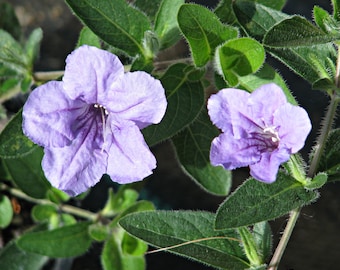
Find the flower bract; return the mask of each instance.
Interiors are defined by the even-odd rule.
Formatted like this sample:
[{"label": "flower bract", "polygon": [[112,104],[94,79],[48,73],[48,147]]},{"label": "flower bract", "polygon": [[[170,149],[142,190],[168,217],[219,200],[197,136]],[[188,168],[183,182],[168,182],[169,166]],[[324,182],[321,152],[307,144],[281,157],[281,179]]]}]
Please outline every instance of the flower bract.
[{"label": "flower bract", "polygon": [[159,123],[164,115],[167,104],[164,89],[159,80],[142,71],[124,73],[124,67],[118,57],[106,51],[93,47],[84,45],[74,51],[67,57],[65,71],[62,81],[52,81],[38,87],[30,95],[23,109],[23,131],[32,141],[44,148],[44,156],[42,162],[42,167],[47,178],[53,186],[73,196],[83,192],[98,182],[103,174],[108,174],[114,182],[124,184],[139,181],[151,174],[156,165],[156,160],[146,143],[140,130],[151,124]]},{"label": "flower bract", "polygon": [[221,165],[226,169],[231,170],[240,167],[249,166],[251,175],[258,180],[269,183],[275,181],[280,164],[287,161],[291,154],[295,153],[303,147],[306,139],[311,129],[311,123],[307,113],[303,108],[288,103],[282,89],[274,83],[270,83],[262,86],[251,93],[242,90],[230,88],[220,90],[218,93],[211,96],[208,101],[208,110],[211,120],[222,132],[218,137],[213,140],[210,152],[210,159],[212,164],[216,166]]}]

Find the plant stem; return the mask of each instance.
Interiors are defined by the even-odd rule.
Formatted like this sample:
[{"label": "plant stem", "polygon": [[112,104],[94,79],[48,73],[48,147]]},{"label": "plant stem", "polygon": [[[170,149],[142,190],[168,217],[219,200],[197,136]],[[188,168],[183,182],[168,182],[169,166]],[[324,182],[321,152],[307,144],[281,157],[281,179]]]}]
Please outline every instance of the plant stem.
[{"label": "plant stem", "polygon": [[98,214],[89,211],[76,207],[69,205],[58,205],[48,200],[43,199],[39,199],[33,198],[29,196],[23,192],[21,190],[9,187],[5,185],[2,185],[0,189],[8,191],[10,194],[14,196],[25,200],[36,204],[40,204],[51,205],[55,206],[65,213],[73,214],[73,215],[93,221],[97,220],[98,218]]},{"label": "plant stem", "polygon": [[[317,171],[321,157],[325,147],[328,135],[332,127],[333,122],[335,117],[339,99],[335,91],[333,91],[331,97],[330,104],[327,111],[318,141],[316,145],[316,149],[313,157],[308,171],[307,177],[313,178]],[[279,264],[297,221],[300,214],[301,208],[299,208],[291,211],[289,219],[279,243],[269,264],[268,270],[276,270]],[[335,83],[339,89],[340,83],[340,51],[338,48],[338,54]]]}]

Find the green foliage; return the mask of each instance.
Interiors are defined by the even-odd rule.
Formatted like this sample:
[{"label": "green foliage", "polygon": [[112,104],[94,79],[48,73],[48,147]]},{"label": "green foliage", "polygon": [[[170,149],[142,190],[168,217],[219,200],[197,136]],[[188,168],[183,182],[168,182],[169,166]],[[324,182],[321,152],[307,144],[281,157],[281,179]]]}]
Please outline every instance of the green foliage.
[{"label": "green foliage", "polygon": [[180,7],[178,14],[178,21],[180,29],[189,43],[194,63],[198,67],[203,67],[213,56],[215,52],[215,48],[219,45],[230,39],[237,38],[238,32],[235,28],[222,24],[214,13],[202,6],[194,4],[185,4]]},{"label": "green foliage", "polygon": [[77,48],[83,45],[95,46],[93,47],[101,48],[100,40],[98,36],[94,33],[87,27],[83,27],[83,28],[80,33],[79,36],[77,44]]},{"label": "green foliage", "polygon": [[[142,44],[145,31],[150,30],[151,28],[150,22],[146,15],[131,6],[124,0],[105,0],[101,1],[91,0],[66,0],[66,2],[84,24],[93,31],[96,35],[109,44],[125,52],[130,56],[134,56],[138,54],[144,55],[144,49]],[[133,17],[133,21],[129,19]]]},{"label": "green foliage", "polygon": [[5,246],[5,247],[0,250],[0,269],[23,270],[41,269],[48,259],[47,257],[34,253],[25,251],[21,249],[17,246],[16,241],[12,240],[12,241]]},{"label": "green foliage", "polygon": [[163,0],[159,8],[156,18],[155,23],[154,30],[157,35],[159,39],[160,44],[160,48],[163,49],[167,48],[176,43],[180,38],[180,32],[178,26],[177,18],[177,14],[181,5],[186,1],[182,0]]},{"label": "green foliage", "polygon": [[260,43],[253,39],[247,38],[231,39],[225,43],[217,48],[215,62],[219,72],[230,86],[235,86],[239,84],[239,77],[248,75],[254,73],[261,67],[264,62],[265,58],[265,53],[264,49]]},{"label": "green foliage", "polygon": [[239,239],[237,232],[233,230],[217,231],[213,229],[214,216],[212,213],[196,211],[150,211],[148,212],[142,212],[129,215],[119,221],[121,226],[131,234],[147,242],[156,247],[163,248],[168,252],[183,256],[203,263],[207,265],[221,269],[245,269],[250,266],[240,246]]},{"label": "green foliage", "polygon": [[327,173],[329,178],[329,181],[335,181],[333,180],[339,181],[340,179],[340,143],[339,139],[340,133],[340,128],[331,131],[327,138],[326,145],[321,157],[320,162],[318,169],[318,171],[323,172],[323,171]]},{"label": "green foliage", "polygon": [[29,154],[35,150],[38,147],[24,135],[22,129],[22,111],[19,111],[11,120],[6,126],[4,130],[0,134],[0,157],[6,159],[19,158]]},{"label": "green foliage", "polygon": [[263,263],[264,262],[269,258],[269,257],[272,253],[272,232],[270,226],[270,224],[266,221],[265,221],[254,224],[252,229],[252,233],[256,244],[256,248],[258,255]]},{"label": "green foliage", "polygon": [[62,227],[49,231],[32,232],[24,234],[17,241],[17,245],[22,249],[28,252],[31,252],[51,257],[71,257],[80,255],[86,252],[90,246],[92,242],[90,237],[88,233],[89,222],[80,222],[70,226],[66,226]]},{"label": "green foliage", "polygon": [[8,3],[0,3],[0,29],[2,29],[8,33],[13,36],[14,39],[19,40],[20,40],[22,32],[21,29],[18,18],[16,16],[14,8]]},{"label": "green foliage", "polygon": [[47,192],[50,188],[50,183],[47,181],[41,168],[41,162],[43,154],[43,150],[38,146],[34,151],[27,155],[21,157],[10,159],[4,159],[3,161],[15,185],[28,195],[34,198],[45,198]]},{"label": "green foliage", "polygon": [[288,47],[309,46],[319,44],[323,44],[331,42],[336,40],[340,38],[340,33],[335,33],[332,35],[326,33],[319,28],[315,26],[303,17],[299,16],[292,16],[291,18],[285,19],[281,21],[270,29],[266,34],[264,40],[264,45],[271,47],[282,47],[286,48]]},{"label": "green foliage", "polygon": [[215,126],[213,126],[209,118],[206,110],[202,110],[202,111],[198,118],[188,127],[177,135],[172,138],[172,141],[175,147],[180,163],[187,174],[207,191],[217,195],[228,195],[231,185],[231,172],[219,166],[215,167],[211,165],[209,157],[211,141],[220,134],[218,130]]},{"label": "green foliage", "polygon": [[316,192],[306,190],[303,185],[296,181],[291,177],[283,173],[279,173],[276,181],[271,184],[266,184],[258,181],[252,178],[248,180],[234,191],[220,206],[216,214],[215,229],[220,230],[250,225],[258,222],[275,219],[283,215],[296,208],[309,204],[318,198],[318,193]]},{"label": "green foliage", "polygon": [[11,223],[13,215],[13,211],[11,203],[9,198],[6,196],[2,194],[0,194],[0,227],[1,229],[5,228]]},{"label": "green foliage", "polygon": [[150,126],[142,130],[146,141],[150,145],[154,145],[162,141],[171,137],[193,122],[199,114],[204,104],[204,90],[200,81],[191,81],[191,76],[190,75],[195,73],[195,70],[191,67],[184,64],[175,64],[169,68],[161,78],[162,85],[165,89],[168,103],[166,113],[160,124]]}]

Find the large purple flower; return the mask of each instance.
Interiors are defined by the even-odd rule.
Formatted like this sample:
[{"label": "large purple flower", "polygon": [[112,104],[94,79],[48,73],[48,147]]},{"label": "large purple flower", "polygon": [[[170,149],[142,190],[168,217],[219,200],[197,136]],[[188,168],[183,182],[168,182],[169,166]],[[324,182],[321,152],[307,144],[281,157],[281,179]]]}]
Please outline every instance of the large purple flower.
[{"label": "large purple flower", "polygon": [[65,74],[62,81],[51,81],[35,89],[29,97],[23,109],[23,131],[32,141],[44,147],[44,156],[42,162],[42,167],[47,178],[53,186],[73,196],[85,191],[90,187],[96,184],[104,173],[108,174],[113,181],[123,184],[139,181],[151,174],[156,165],[156,161],[139,130],[153,123],[159,123],[164,115],[167,104],[164,90],[160,82],[144,72],[132,72],[124,73],[124,67],[117,57],[109,52],[88,46],[82,46],[69,55],[66,60]]},{"label": "large purple flower", "polygon": [[306,112],[303,108],[288,103],[282,89],[272,83],[264,85],[253,92],[251,94],[239,89],[224,89],[213,95],[209,98],[208,105],[209,114],[212,121],[222,132],[218,137],[214,139],[211,146],[210,157],[211,163],[216,166],[221,165],[226,169],[231,170],[240,167],[249,166],[251,174],[255,179],[269,183],[275,181],[280,164],[287,161],[291,154],[295,153],[303,147],[307,136],[311,129],[311,124],[308,116]]}]

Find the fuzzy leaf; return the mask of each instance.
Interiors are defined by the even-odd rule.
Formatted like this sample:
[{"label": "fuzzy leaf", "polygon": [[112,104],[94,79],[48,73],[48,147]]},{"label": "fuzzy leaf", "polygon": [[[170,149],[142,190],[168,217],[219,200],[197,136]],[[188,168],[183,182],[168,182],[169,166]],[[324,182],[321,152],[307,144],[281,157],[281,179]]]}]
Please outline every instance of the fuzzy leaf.
[{"label": "fuzzy leaf", "polygon": [[142,43],[145,31],[150,30],[151,28],[150,22],[144,14],[131,6],[124,0],[103,0],[99,1],[95,0],[66,0],[66,1],[70,7],[84,24],[92,30],[96,35],[109,44],[124,51],[131,56],[139,54],[144,55],[144,49]]},{"label": "fuzzy leaf", "polygon": [[165,248],[169,252],[186,257],[219,269],[225,269],[241,270],[249,268],[249,263],[245,257],[240,245],[237,233],[233,230],[220,231],[218,232],[213,229],[214,214],[206,212],[195,211],[151,211],[147,212],[142,212],[131,214],[120,220],[120,223],[123,228],[133,235],[156,247]]},{"label": "fuzzy leaf", "polygon": [[193,124],[192,124],[173,138],[172,140],[175,146],[179,160],[185,172],[195,181],[207,191],[217,195],[228,195],[231,185],[231,172],[226,170],[221,167],[216,167],[211,165],[209,157],[210,151],[211,141],[220,134],[218,130],[215,126],[213,126],[209,118],[206,110],[203,110],[200,115]]},{"label": "fuzzy leaf", "polygon": [[62,257],[71,257],[80,255],[86,252],[90,246],[92,241],[88,233],[89,222],[78,223],[70,226],[66,226],[49,231],[33,232],[22,235],[17,241],[18,246],[22,249],[26,251],[57,258]]},{"label": "fuzzy leaf", "polygon": [[5,228],[11,223],[13,215],[13,209],[10,201],[8,197],[2,194],[0,194],[0,227],[1,229]]},{"label": "fuzzy leaf", "polygon": [[194,62],[197,67],[202,67],[212,58],[215,52],[215,48],[229,39],[236,38],[238,34],[237,30],[231,26],[223,25],[215,14],[208,9],[202,6],[194,4],[185,4],[180,7],[178,14],[178,22],[180,29],[188,41]]},{"label": "fuzzy leaf", "polygon": [[276,182],[269,184],[263,183],[252,178],[248,180],[230,195],[220,206],[217,212],[215,224],[215,228],[219,230],[250,225],[259,222],[274,219],[286,214],[291,210],[311,203],[318,198],[318,193],[306,190],[302,185],[291,177],[279,172]]}]

